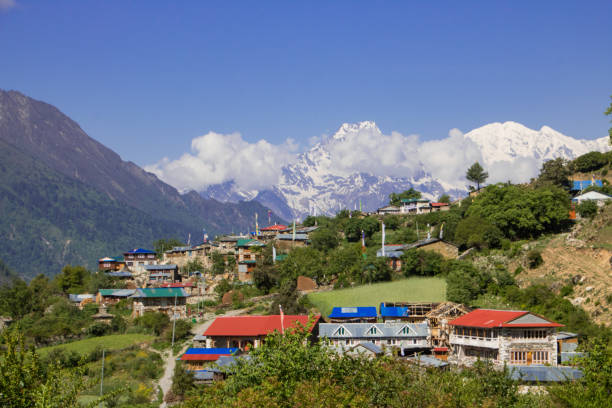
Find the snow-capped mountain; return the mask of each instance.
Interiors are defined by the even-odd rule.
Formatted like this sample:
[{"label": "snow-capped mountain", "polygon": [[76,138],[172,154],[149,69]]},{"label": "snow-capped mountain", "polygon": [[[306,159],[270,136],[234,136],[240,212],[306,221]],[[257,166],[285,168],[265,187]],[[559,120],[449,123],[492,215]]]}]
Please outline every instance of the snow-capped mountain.
[{"label": "snow-capped mountain", "polygon": [[610,149],[608,136],[593,140],[580,140],[562,134],[547,126],[543,126],[539,131],[530,129],[519,123],[509,121],[504,123],[492,123],[473,130],[465,135],[466,139],[473,141],[479,148],[482,154],[485,165],[491,165],[496,162],[504,161],[512,162],[518,158],[531,158],[544,161],[560,157],[571,159],[591,151],[606,151]]},{"label": "snow-capped mountain", "polygon": [[[283,167],[278,183],[271,188],[262,190],[243,190],[232,181],[209,186],[201,195],[223,201],[255,200],[268,207],[287,220],[304,218],[307,214],[333,214],[343,208],[358,208],[361,203],[363,210],[373,210],[387,203],[389,194],[412,188],[421,191],[426,198],[435,199],[446,192],[455,198],[466,194],[468,182],[462,179],[466,168],[476,160],[480,161],[491,174],[490,182],[511,180],[519,182],[536,176],[543,161],[559,157],[571,159],[592,150],[605,151],[610,149],[607,137],[595,140],[580,140],[568,137],[544,125],[538,132],[515,122],[494,123],[475,129],[464,135],[460,134],[439,141],[419,143],[417,137],[407,137],[395,134],[383,135],[374,122],[366,121],[354,124],[343,124],[334,135],[316,144],[309,150],[298,155],[294,161]],[[435,174],[440,167],[450,170],[450,174]],[[437,160],[442,164],[437,167],[431,164]]]}]

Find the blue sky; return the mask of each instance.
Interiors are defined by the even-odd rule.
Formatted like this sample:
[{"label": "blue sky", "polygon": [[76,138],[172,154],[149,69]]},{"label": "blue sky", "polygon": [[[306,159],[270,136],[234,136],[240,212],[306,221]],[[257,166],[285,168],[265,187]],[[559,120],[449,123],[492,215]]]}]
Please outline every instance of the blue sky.
[{"label": "blue sky", "polygon": [[456,2],[388,1],[279,2],[121,1],[58,1],[0,0],[0,88],[17,90],[54,105],[76,120],[86,132],[126,158],[144,166],[165,157],[175,158],[188,150],[192,139],[211,131],[223,133],[239,132],[248,143],[262,139],[281,145],[289,136],[305,147],[309,137],[332,133],[344,122],[374,120],[385,133],[419,134],[423,140],[445,138],[452,127],[465,131],[495,121],[516,121],[537,129],[546,124],[572,137],[591,138],[606,136],[609,123],[603,112],[612,93],[612,1],[569,2],[555,1]]}]

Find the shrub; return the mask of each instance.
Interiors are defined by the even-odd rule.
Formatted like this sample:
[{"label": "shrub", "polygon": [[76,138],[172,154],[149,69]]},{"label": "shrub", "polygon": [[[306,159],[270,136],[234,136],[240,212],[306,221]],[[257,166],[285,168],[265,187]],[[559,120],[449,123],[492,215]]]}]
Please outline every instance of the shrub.
[{"label": "shrub", "polygon": [[573,286],[572,284],[568,284],[564,286],[563,286],[560,291],[560,295],[564,297],[571,295],[573,292]]},{"label": "shrub", "polygon": [[534,269],[540,266],[544,261],[541,255],[541,252],[537,250],[530,250],[527,255],[527,262],[530,269]]},{"label": "shrub", "polygon": [[578,172],[587,172],[600,169],[607,164],[608,160],[606,156],[603,153],[594,151],[585,154],[579,157],[572,161],[571,165],[573,169]]},{"label": "shrub", "polygon": [[88,327],[87,330],[87,334],[93,337],[97,337],[102,336],[110,332],[111,328],[108,324],[100,322],[96,322]]},{"label": "shrub", "polygon": [[593,219],[597,213],[598,209],[597,205],[594,201],[590,200],[588,200],[583,202],[577,206],[577,211],[580,215],[581,217]]},{"label": "shrub", "polygon": [[169,324],[170,320],[166,314],[157,312],[146,312],[144,315],[135,319],[135,322],[137,326],[147,329],[153,332],[159,336]]}]

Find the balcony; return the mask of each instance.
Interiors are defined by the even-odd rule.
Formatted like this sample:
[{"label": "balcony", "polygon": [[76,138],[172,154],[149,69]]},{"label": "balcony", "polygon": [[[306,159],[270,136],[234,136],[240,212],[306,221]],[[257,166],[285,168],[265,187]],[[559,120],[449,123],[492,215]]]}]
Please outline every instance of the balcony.
[{"label": "balcony", "polygon": [[457,335],[451,334],[449,339],[449,343],[454,344],[467,346],[482,347],[495,349],[499,349],[499,338],[468,336]]}]

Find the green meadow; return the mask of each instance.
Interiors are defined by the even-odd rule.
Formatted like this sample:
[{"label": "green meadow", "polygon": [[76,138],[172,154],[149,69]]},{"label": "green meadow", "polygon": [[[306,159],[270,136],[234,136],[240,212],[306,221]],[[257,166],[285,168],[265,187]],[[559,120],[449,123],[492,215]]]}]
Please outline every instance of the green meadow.
[{"label": "green meadow", "polygon": [[444,279],[432,277],[414,277],[395,281],[378,283],[324,292],[312,293],[307,296],[310,301],[325,317],[329,315],[333,307],[374,306],[378,307],[381,302],[392,302],[396,301],[413,302],[440,302],[446,300],[446,283]]}]

